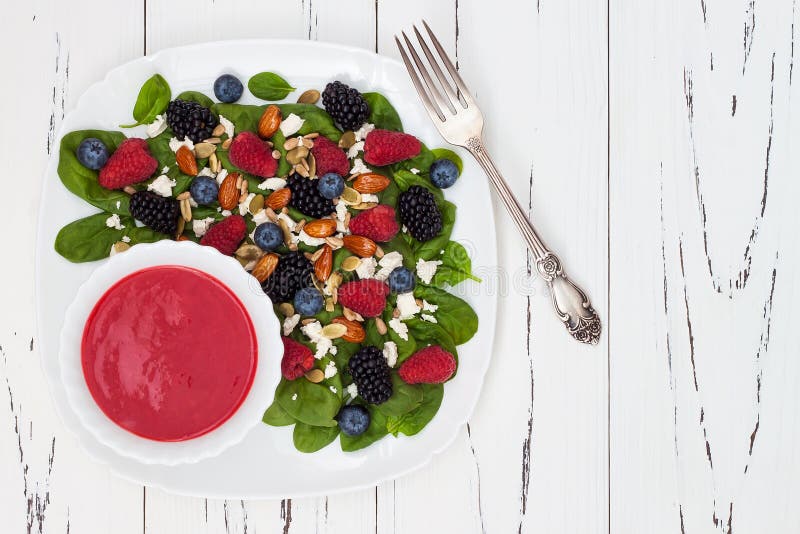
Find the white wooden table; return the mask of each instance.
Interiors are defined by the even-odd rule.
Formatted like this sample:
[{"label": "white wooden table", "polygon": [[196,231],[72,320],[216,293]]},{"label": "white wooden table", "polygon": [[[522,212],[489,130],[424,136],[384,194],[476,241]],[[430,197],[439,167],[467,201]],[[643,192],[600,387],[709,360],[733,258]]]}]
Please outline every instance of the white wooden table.
[{"label": "white wooden table", "polygon": [[[43,0],[5,5],[0,33],[3,219],[0,234],[0,442],[0,531],[6,533],[146,534],[280,532],[472,533],[798,532],[800,526],[800,341],[793,326],[800,297],[800,212],[795,205],[800,189],[800,97],[793,82],[796,0],[436,0]],[[33,251],[42,174],[61,118],[86,88],[118,64],[162,48],[209,40],[250,37],[286,37],[344,42],[396,57],[392,34],[424,16],[447,44],[488,117],[487,138],[500,167],[576,280],[589,291],[606,327],[601,346],[591,349],[570,341],[553,315],[521,243],[497,203],[500,265],[483,275],[502,293],[494,358],[477,411],[448,452],[417,473],[363,492],[312,499],[255,502],[217,501],[173,496],[123,481],[87,458],[57,418],[39,365],[33,306]]]}]

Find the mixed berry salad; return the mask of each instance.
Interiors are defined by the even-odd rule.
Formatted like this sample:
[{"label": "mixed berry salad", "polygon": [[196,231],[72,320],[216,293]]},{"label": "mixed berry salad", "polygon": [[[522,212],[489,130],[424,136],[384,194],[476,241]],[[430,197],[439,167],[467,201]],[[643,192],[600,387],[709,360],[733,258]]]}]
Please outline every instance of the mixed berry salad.
[{"label": "mixed berry salad", "polygon": [[[416,435],[433,419],[443,399],[444,383],[453,378],[458,368],[457,346],[472,338],[479,322],[469,304],[444,289],[474,277],[465,247],[450,239],[457,209],[442,193],[456,182],[462,169],[460,157],[446,149],[431,150],[403,128],[398,114],[383,94],[360,91],[337,80],[286,101],[297,90],[277,74],[266,72],[250,77],[246,87],[236,76],[222,75],[213,85],[215,100],[196,90],[173,95],[167,81],[157,73],[142,86],[133,110],[135,123],[122,128],[142,126],[144,138],[128,137],[120,131],[83,130],[67,133],[60,144],[59,176],[68,189],[102,211],[66,225],[56,237],[55,249],[70,262],[95,261],[124,251],[136,244],[166,239],[194,241],[237,259],[271,298],[282,325],[284,355],[280,364],[282,377],[271,406],[265,408],[263,423],[275,426],[293,425],[294,446],[302,452],[315,452],[338,439],[343,451],[359,450],[389,435]],[[237,104],[246,89],[265,104]]]}]

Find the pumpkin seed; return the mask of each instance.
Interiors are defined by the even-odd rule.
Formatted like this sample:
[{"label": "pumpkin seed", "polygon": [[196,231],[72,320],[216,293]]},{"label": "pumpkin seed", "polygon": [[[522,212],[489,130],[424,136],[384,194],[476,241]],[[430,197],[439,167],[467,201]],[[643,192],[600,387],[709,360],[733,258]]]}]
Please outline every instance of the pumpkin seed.
[{"label": "pumpkin seed", "polygon": [[130,244],[122,241],[117,241],[113,246],[115,253],[120,253],[130,249]]},{"label": "pumpkin seed", "polygon": [[349,256],[344,259],[341,265],[342,269],[347,272],[351,272],[355,270],[360,264],[361,260],[356,256]]},{"label": "pumpkin seed", "polygon": [[305,378],[309,381],[313,383],[317,383],[321,382],[324,378],[324,371],[315,368],[305,373]]},{"label": "pumpkin seed", "polygon": [[236,250],[235,255],[240,258],[246,259],[250,261],[260,258],[263,253],[260,248],[255,245],[249,244],[243,244]]},{"label": "pumpkin seed", "polygon": [[315,89],[309,89],[301,94],[297,101],[298,103],[305,104],[316,104],[320,97],[320,92]]},{"label": "pumpkin seed", "polygon": [[293,306],[291,303],[285,302],[286,303],[281,303],[278,307],[280,312],[286,317],[288,317],[293,316],[295,311]]},{"label": "pumpkin seed", "polygon": [[259,212],[263,209],[265,202],[265,196],[257,194],[253,198],[250,203],[248,208],[251,214],[255,214]]},{"label": "pumpkin seed", "polygon": [[326,298],[325,303],[325,308],[327,312],[333,312],[335,308],[335,303],[334,299],[329,297],[330,298]]},{"label": "pumpkin seed", "polygon": [[339,141],[337,145],[341,148],[348,149],[353,146],[356,142],[355,133],[352,131],[347,131],[342,134]]},{"label": "pumpkin seed", "polygon": [[338,323],[331,323],[322,328],[320,334],[324,337],[331,339],[336,339],[341,337],[347,332],[347,328],[345,325]]},{"label": "pumpkin seed", "polygon": [[361,203],[361,194],[354,189],[349,187],[345,187],[340,197],[343,201],[349,205],[357,205]]}]

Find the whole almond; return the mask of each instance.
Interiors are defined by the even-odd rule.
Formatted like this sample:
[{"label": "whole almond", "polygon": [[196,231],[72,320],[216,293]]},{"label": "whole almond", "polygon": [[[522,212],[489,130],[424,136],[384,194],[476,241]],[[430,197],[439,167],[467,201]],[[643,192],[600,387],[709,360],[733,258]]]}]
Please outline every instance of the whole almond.
[{"label": "whole almond", "polygon": [[304,227],[304,231],[311,237],[322,238],[329,237],[335,233],[337,225],[335,220],[331,219],[319,219],[308,222]]},{"label": "whole almond", "polygon": [[370,257],[375,253],[377,246],[375,242],[368,238],[362,236],[352,235],[343,236],[343,246],[352,253],[363,258]]},{"label": "whole almond", "polygon": [[237,206],[241,192],[237,185],[238,173],[229,173],[220,186],[218,194],[218,199],[220,206],[223,210],[231,210]]},{"label": "whole almond", "polygon": [[260,282],[263,282],[269,278],[277,266],[279,256],[274,253],[270,253],[263,256],[259,259],[251,274]]},{"label": "whole almond", "polygon": [[281,112],[279,107],[275,105],[267,106],[260,119],[258,125],[258,135],[265,139],[273,136],[279,127],[281,122]]},{"label": "whole almond", "polygon": [[365,340],[366,334],[363,326],[354,320],[350,320],[345,317],[340,317],[333,318],[331,323],[344,325],[346,329],[345,333],[341,336],[345,341],[353,343],[361,343]]},{"label": "whole almond", "polygon": [[330,275],[332,270],[333,256],[331,247],[326,244],[321,249],[321,254],[314,261],[314,273],[318,280],[322,281],[326,281]]},{"label": "whole almond", "polygon": [[291,190],[287,187],[275,191],[268,196],[265,201],[266,206],[274,210],[279,210],[287,206],[291,198]]},{"label": "whole almond", "polygon": [[196,176],[198,173],[197,163],[194,155],[190,149],[187,146],[183,145],[176,151],[176,161],[179,168],[183,174],[191,176]]},{"label": "whole almond", "polygon": [[391,181],[385,176],[375,173],[365,173],[359,175],[355,180],[352,187],[357,191],[361,193],[371,194],[380,192],[387,188]]}]

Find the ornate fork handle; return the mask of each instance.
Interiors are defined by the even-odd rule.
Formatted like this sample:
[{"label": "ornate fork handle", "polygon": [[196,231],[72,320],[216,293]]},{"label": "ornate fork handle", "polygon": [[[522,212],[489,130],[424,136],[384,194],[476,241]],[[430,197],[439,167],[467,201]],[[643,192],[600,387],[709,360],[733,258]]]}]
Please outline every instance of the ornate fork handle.
[{"label": "ornate fork handle", "polygon": [[564,323],[569,333],[577,340],[584,343],[597,344],[601,333],[601,323],[586,294],[568,278],[563,269],[559,258],[548,249],[521,207],[483,145],[482,139],[477,135],[467,139],[465,146],[473,155],[485,170],[493,186],[503,202],[534,256],[537,270],[540,275],[547,283],[549,287],[555,312]]}]

